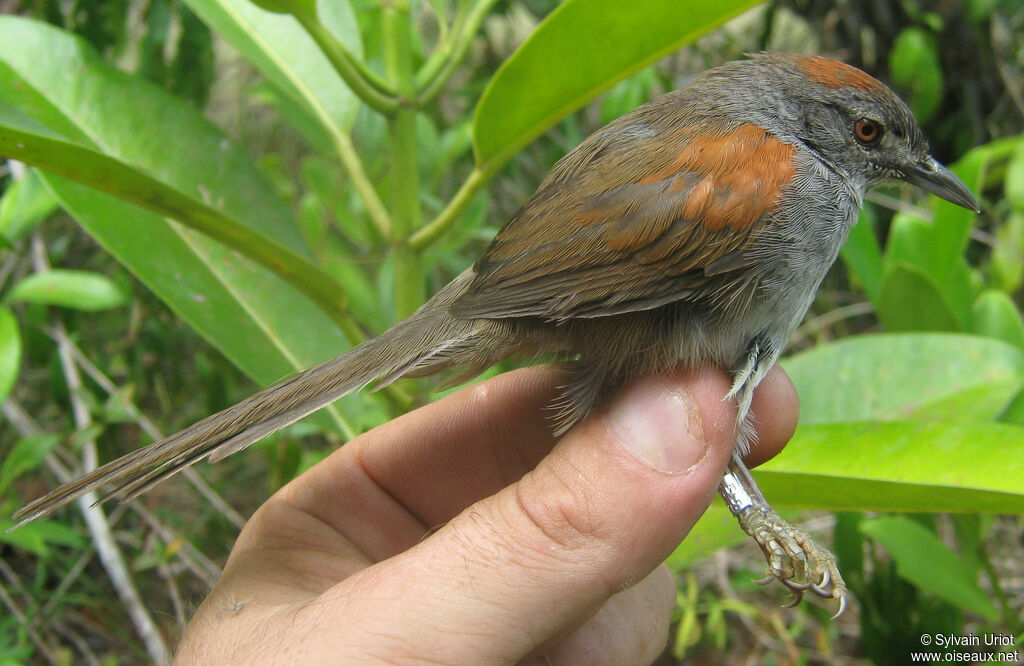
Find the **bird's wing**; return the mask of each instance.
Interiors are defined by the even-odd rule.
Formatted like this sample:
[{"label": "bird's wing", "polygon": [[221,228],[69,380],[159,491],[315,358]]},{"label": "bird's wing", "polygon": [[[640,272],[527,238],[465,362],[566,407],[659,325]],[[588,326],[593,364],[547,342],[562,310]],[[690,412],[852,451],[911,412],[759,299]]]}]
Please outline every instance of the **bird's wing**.
[{"label": "bird's wing", "polygon": [[745,250],[772,216],[784,188],[794,177],[796,148],[753,124],[714,127],[686,125],[661,128],[635,123],[613,125],[592,137],[559,163],[531,200],[505,226],[475,266],[476,276],[466,293],[451,306],[453,315],[470,318],[495,318],[535,316],[553,320],[604,316],[641,310],[700,295],[713,276],[742,268],[752,259]]}]

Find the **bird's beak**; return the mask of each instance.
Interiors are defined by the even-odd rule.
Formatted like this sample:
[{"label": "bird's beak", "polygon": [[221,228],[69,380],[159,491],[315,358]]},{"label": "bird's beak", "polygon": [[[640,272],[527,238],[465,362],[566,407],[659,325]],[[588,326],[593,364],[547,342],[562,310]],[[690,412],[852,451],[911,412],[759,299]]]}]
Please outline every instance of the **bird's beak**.
[{"label": "bird's beak", "polygon": [[980,207],[975,197],[970,190],[953,172],[929,155],[923,161],[907,170],[904,179],[908,182],[961,207],[980,213]]}]

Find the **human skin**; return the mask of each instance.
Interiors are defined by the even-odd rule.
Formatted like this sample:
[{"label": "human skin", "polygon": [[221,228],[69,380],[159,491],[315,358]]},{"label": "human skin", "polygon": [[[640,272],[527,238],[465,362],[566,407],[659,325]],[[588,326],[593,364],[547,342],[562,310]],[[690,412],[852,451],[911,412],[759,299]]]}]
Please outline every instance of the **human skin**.
[{"label": "human skin", "polygon": [[[359,436],[277,492],[254,515],[242,531],[220,580],[188,626],[175,658],[178,664],[453,663],[643,664],[651,661],[665,648],[676,589],[663,559],[682,541],[713,498],[735,440],[735,404],[722,398],[730,386],[725,374],[709,368],[635,379],[610,403],[558,439],[551,435],[548,406],[562,378],[548,366],[514,371],[464,389]],[[795,389],[778,367],[759,385],[753,402],[759,439],[746,461],[755,465],[776,454],[794,432],[798,410]]]}]

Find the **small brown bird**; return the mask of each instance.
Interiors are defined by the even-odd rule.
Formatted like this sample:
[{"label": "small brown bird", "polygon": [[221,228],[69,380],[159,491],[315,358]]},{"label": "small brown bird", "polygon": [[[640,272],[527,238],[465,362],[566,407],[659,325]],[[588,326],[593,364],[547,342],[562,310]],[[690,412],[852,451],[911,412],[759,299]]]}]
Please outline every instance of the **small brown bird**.
[{"label": "small brown bird", "polygon": [[846,589],[831,553],[774,514],[741,461],[752,436],[750,407],[753,391],[781,353],[856,220],[866,189],[880,183],[903,180],[976,212],[979,204],[965,185],[929,154],[928,144],[907,106],[883,84],[856,68],[822,57],[761,54],[707,71],[686,88],[666,94],[605,126],[564,157],[478,260],[408,318],[343,355],[302,372],[180,432],[116,460],[22,508],[14,517],[30,521],[101,485],[111,488],[106,496],[130,499],[201,459],[218,460],[361,387],[455,368],[464,380],[509,356],[561,358],[567,378],[553,427],[560,434],[592,412],[631,377],[687,365],[714,364],[730,371],[734,383],[727,397],[738,403],[737,443],[720,492],[746,532],[755,538],[768,560],[768,580],[779,579],[800,599],[804,590],[839,600],[839,614],[846,606]]}]

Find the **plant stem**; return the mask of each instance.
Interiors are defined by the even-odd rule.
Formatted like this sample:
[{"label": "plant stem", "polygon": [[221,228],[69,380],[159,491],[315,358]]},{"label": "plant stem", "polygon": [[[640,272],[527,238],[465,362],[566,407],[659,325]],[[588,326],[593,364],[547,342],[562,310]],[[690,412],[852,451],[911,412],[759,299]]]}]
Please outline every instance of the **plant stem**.
[{"label": "plant stem", "polygon": [[417,97],[417,105],[421,107],[431,101],[440,92],[464,57],[475,35],[487,14],[498,0],[480,0],[474,4],[466,19],[454,32],[451,39],[444,45],[451,53],[438,61],[430,60],[417,77],[419,93]]},{"label": "plant stem", "polygon": [[399,108],[399,101],[395,96],[393,89],[360,61],[352,56],[344,46],[325,28],[313,17],[302,14],[294,14],[307,32],[316,42],[337,72],[354,93],[365,103],[375,110],[385,115],[393,114]]},{"label": "plant stem", "polygon": [[460,2],[450,29],[442,33],[438,43],[427,59],[420,67],[415,76],[415,85],[417,90],[421,90],[427,86],[439,72],[455,50],[454,42],[458,39],[462,32],[462,27],[466,19],[468,5]]},{"label": "plant stem", "polygon": [[413,234],[408,241],[408,245],[417,252],[421,252],[433,243],[449,228],[456,222],[477,193],[493,176],[501,166],[501,162],[494,161],[476,167],[444,209],[429,223]]},{"label": "plant stem", "polygon": [[[394,289],[396,316],[400,318],[408,315],[426,299],[421,257],[408,243],[408,237],[421,225],[421,211],[419,203],[419,179],[416,149],[416,108],[400,106],[389,118],[389,146],[391,159],[390,198],[392,217],[392,246],[395,265],[395,282]],[[382,4],[384,49],[387,73],[400,98],[412,99],[414,92],[409,9],[408,0],[383,0]]]},{"label": "plant stem", "polygon": [[371,221],[378,231],[385,242],[391,242],[393,232],[392,228],[391,217],[368,176],[350,137],[340,131],[332,124],[325,124],[326,128],[334,142],[335,149],[366,209]]}]

